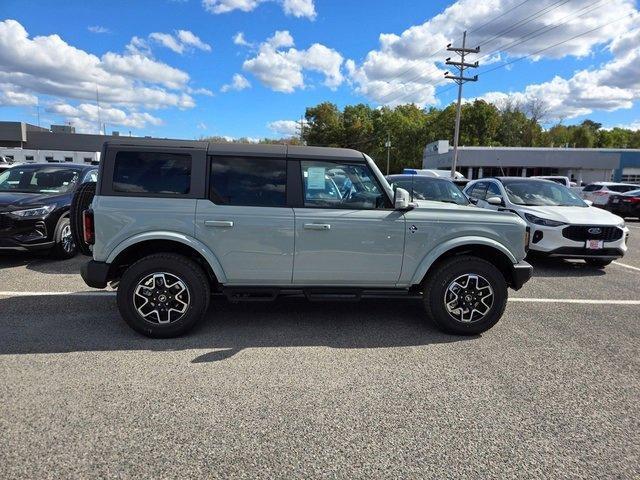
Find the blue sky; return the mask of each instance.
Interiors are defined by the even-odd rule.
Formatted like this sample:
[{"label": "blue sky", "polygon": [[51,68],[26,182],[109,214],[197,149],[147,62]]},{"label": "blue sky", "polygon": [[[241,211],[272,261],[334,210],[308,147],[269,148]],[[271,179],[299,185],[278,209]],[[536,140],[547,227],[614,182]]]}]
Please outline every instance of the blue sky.
[{"label": "blue sky", "polygon": [[[456,94],[443,79],[446,42],[458,43],[464,27],[470,31],[470,43],[481,44],[480,82],[465,86],[465,98],[481,97],[499,104],[508,96],[525,103],[535,97],[547,101],[548,121],[578,122],[587,117],[609,126],[624,125],[640,129],[640,61],[640,23],[635,0],[546,0],[426,1],[352,0],[194,0],[66,1],[2,0],[0,14],[0,119],[35,122],[38,104],[41,124],[71,122],[79,131],[94,132],[99,128],[95,94],[96,87],[101,98],[100,118],[110,130],[165,137],[196,138],[205,135],[277,137],[294,132],[292,121],[300,118],[306,107],[325,101],[344,104],[363,102],[375,105],[414,102],[423,106],[448,104]],[[484,70],[538,51],[560,42],[566,43],[485,75]]]}]

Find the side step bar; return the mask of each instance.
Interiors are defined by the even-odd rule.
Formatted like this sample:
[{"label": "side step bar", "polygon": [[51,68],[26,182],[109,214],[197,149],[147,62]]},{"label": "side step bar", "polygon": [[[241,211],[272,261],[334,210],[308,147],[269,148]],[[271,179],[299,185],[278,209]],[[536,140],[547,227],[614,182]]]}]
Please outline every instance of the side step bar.
[{"label": "side step bar", "polygon": [[243,302],[267,302],[276,300],[279,297],[294,297],[305,298],[309,301],[358,301],[364,298],[381,298],[385,299],[396,298],[421,298],[421,292],[413,289],[380,289],[312,287],[299,289],[291,288],[251,287],[222,287],[222,293],[229,301],[234,303]]}]

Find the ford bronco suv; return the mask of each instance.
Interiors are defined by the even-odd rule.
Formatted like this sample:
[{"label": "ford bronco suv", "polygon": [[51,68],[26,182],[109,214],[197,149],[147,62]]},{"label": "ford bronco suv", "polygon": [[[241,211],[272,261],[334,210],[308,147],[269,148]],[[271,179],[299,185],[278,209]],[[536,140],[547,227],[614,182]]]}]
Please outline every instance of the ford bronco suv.
[{"label": "ford bronco suv", "polygon": [[373,161],[363,153],[346,149],[276,145],[210,144],[206,142],[125,138],[105,143],[97,184],[87,185],[75,195],[72,228],[82,251],[94,257],[82,267],[82,278],[92,288],[117,287],[117,304],[124,319],[134,330],[152,337],[172,337],[190,330],[206,313],[212,293],[224,294],[232,301],[270,300],[287,295],[305,296],[311,300],[344,300],[371,297],[422,297],[428,316],[443,330],[457,334],[478,334],[492,327],[502,315],[506,305],[508,287],[518,289],[531,277],[532,267],[524,261],[527,231],[524,221],[512,213],[486,210],[471,206],[431,201],[414,205],[407,190],[391,188]]}]

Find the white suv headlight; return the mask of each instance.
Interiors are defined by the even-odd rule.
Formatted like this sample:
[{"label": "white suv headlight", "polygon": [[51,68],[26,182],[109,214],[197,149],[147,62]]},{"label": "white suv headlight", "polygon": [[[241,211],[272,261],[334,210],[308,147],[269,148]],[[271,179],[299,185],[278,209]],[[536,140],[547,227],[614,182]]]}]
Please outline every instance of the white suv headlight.
[{"label": "white suv headlight", "polygon": [[566,223],[549,219],[542,218],[528,213],[524,213],[525,217],[529,222],[539,225],[551,227],[556,227],[566,225]]},{"label": "white suv headlight", "polygon": [[46,216],[54,210],[55,205],[49,205],[45,206],[22,210],[18,210],[9,212],[10,214],[21,218],[42,217]]}]

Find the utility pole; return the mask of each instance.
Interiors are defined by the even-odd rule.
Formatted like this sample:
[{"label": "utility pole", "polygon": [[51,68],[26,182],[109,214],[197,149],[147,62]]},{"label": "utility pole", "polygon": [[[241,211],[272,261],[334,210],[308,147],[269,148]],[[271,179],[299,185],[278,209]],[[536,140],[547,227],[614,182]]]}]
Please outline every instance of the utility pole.
[{"label": "utility pole", "polygon": [[466,31],[463,32],[462,48],[452,47],[452,44],[447,45],[447,51],[453,51],[461,56],[460,62],[451,61],[450,57],[446,59],[446,64],[453,66],[458,70],[458,75],[451,75],[446,71],[445,78],[453,80],[458,84],[458,92],[454,139],[454,149],[453,160],[451,168],[451,179],[455,178],[458,159],[458,152],[461,110],[462,92],[463,84],[469,81],[478,81],[478,76],[470,77],[465,77],[464,74],[465,69],[478,67],[478,62],[471,63],[465,62],[465,58],[466,54],[477,54],[480,50],[479,46],[473,49],[466,48]]},{"label": "utility pole", "polygon": [[388,132],[387,141],[385,142],[385,146],[387,150],[386,172],[387,177],[389,175],[390,167],[390,153],[391,143],[390,136],[390,132]]}]

